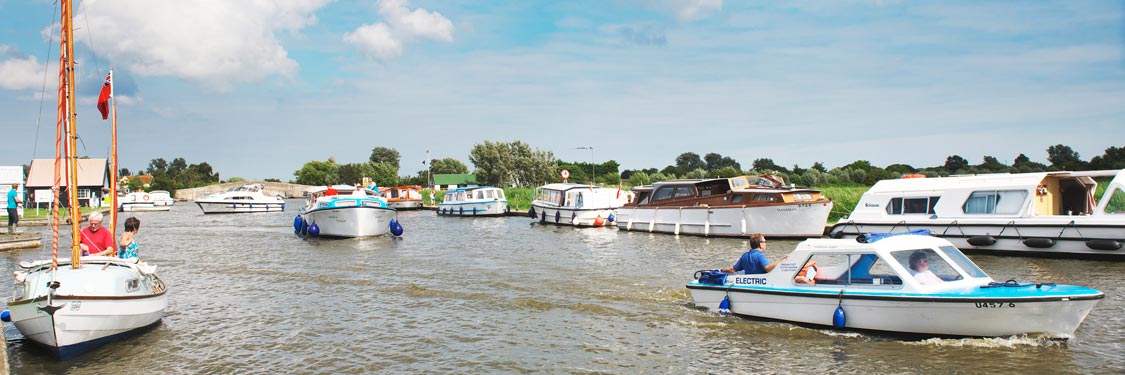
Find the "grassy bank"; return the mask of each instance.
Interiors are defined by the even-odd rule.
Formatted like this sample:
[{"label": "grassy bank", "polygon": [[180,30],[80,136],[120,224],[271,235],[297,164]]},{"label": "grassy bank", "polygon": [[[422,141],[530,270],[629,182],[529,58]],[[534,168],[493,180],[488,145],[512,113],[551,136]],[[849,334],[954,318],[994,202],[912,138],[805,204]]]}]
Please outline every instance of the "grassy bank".
[{"label": "grassy bank", "polygon": [[828,223],[834,223],[838,220],[849,215],[855,207],[863,193],[870,188],[866,186],[825,186],[815,188],[821,190],[824,195],[834,201],[833,207],[828,219]]},{"label": "grassy bank", "polygon": [[[44,207],[37,210],[33,205],[33,207],[24,207],[24,215],[20,220],[30,220],[49,219],[51,215],[50,208]],[[80,209],[82,215],[86,215],[92,212],[108,210],[109,209],[104,207],[100,208],[82,207]],[[69,210],[61,207],[59,213],[61,219],[64,220],[69,216]]]}]

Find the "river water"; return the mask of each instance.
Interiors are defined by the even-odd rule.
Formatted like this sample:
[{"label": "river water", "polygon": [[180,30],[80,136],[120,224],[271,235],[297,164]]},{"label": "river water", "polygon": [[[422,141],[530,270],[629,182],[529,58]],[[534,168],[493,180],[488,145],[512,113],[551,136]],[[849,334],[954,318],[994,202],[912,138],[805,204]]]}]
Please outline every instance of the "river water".
[{"label": "river water", "polygon": [[[747,241],[626,232],[608,228],[584,229],[536,225],[526,218],[442,218],[429,211],[399,213],[406,233],[400,238],[326,240],[297,238],[291,229],[298,201],[290,201],[284,213],[204,215],[194,205],[179,202],[170,212],[126,213],[143,221],[138,236],[141,258],[157,265],[171,292],[164,322],[155,329],[61,363],[24,339],[9,322],[5,325],[12,374],[244,373],[349,374],[384,373],[581,373],[585,374],[660,373],[1022,373],[1026,374],[1125,373],[1125,265],[1119,262],[971,256],[993,279],[1068,283],[1096,287],[1107,294],[1068,343],[1034,338],[904,340],[723,316],[693,307],[685,284],[696,270],[730,265],[748,246]],[[15,270],[19,261],[50,258],[50,245],[38,249],[0,253],[0,270]],[[774,261],[796,247],[796,241],[770,240],[766,255]],[[23,228],[49,237],[49,227]],[[4,295],[12,295],[12,282],[0,282]]]}]

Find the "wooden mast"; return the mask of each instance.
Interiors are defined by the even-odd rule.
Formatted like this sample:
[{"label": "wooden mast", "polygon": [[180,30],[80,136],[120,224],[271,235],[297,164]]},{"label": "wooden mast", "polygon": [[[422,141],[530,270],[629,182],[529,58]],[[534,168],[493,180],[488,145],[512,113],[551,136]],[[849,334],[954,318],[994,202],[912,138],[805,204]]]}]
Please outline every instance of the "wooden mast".
[{"label": "wooden mast", "polygon": [[60,36],[65,53],[65,79],[63,84],[65,88],[66,103],[65,107],[67,119],[65,124],[67,137],[66,157],[68,161],[68,199],[72,236],[72,268],[80,268],[81,251],[80,246],[80,237],[81,215],[78,203],[78,168],[76,143],[77,144],[75,93],[75,70],[72,16],[72,2],[68,0],[61,1],[62,9]]}]

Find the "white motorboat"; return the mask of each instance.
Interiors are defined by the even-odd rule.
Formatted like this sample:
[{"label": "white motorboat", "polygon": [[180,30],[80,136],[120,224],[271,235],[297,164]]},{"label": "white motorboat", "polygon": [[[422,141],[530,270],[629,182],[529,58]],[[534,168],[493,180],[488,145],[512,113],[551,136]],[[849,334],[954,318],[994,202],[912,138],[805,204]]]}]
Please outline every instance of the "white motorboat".
[{"label": "white motorboat", "polygon": [[71,261],[59,260],[57,269],[53,270],[51,260],[20,264],[21,269],[15,272],[17,296],[8,302],[12,321],[23,336],[51,349],[60,358],[69,358],[88,351],[105,343],[139,332],[160,322],[167,304],[167,292],[164,282],[155,272],[157,267],[132,259],[98,256],[81,257],[81,268],[72,268]]},{"label": "white motorboat", "polygon": [[[687,284],[695,304],[712,309],[727,309],[737,315],[844,329],[875,331],[909,336],[952,337],[1003,337],[1025,334],[1043,334],[1051,337],[1070,338],[1087,315],[1104,296],[1102,292],[1086,287],[1045,283],[995,282],[947,240],[926,235],[897,235],[865,244],[849,239],[812,239],[804,241],[769,273],[748,275],[724,275],[716,271],[697,271],[698,278]],[[808,278],[798,278],[810,264],[815,271],[812,284],[802,283]]]},{"label": "white motorboat", "polygon": [[611,224],[615,219],[616,210],[628,202],[629,192],[623,192],[617,188],[607,188],[581,184],[561,183],[554,183],[542,186],[537,191],[529,215],[533,219],[537,219],[542,223],[579,226],[593,226],[598,227]]},{"label": "white motorboat", "polygon": [[387,201],[371,189],[346,185],[338,185],[330,187],[315,187],[309,190],[307,203],[294,220],[294,229],[298,234],[327,237],[363,237],[384,235],[390,233],[397,236],[402,234],[403,229],[397,221],[397,210],[388,205]]},{"label": "white motorboat", "polygon": [[118,199],[118,210],[122,212],[157,211],[169,211],[172,206],[168,205],[159,204],[152,193],[140,191],[126,194]]},{"label": "white motorboat", "polygon": [[753,177],[743,176],[731,178],[665,181],[632,189],[636,196],[632,202],[617,210],[616,221],[618,228],[623,230],[726,237],[748,237],[756,232],[771,237],[784,237],[805,238],[822,236],[833,202],[817,190],[787,186],[779,176],[763,175]]},{"label": "white motorboat", "polygon": [[224,192],[214,194],[195,200],[195,202],[205,214],[226,213],[276,212],[284,211],[285,201],[280,195],[266,195],[264,184],[246,184],[229,189]]},{"label": "white motorboat", "polygon": [[[31,263],[21,262],[15,273],[15,294],[8,302],[9,314],[0,313],[0,318],[12,321],[21,334],[37,344],[47,347],[62,360],[76,356],[108,342],[134,334],[159,324],[167,306],[167,286],[156,273],[156,266],[140,262],[137,258],[127,259],[99,256],[81,257],[80,220],[71,220],[70,261],[58,259],[60,217],[57,209],[52,212],[52,258]],[[73,52],[73,3],[69,0],[58,2],[61,8],[60,39],[63,51],[67,51],[59,65],[57,138],[63,147],[56,147],[56,166],[65,159],[67,186],[78,187],[77,111],[74,107],[76,95]],[[109,196],[116,199],[117,143],[117,112],[112,93],[114,70],[110,70],[98,98],[98,107],[105,119],[112,110]],[[68,194],[68,210],[71,218],[81,218],[77,194]],[[58,202],[63,171],[56,167],[52,189],[54,202]],[[116,215],[111,215],[108,229],[116,228]]]},{"label": "white motorboat", "polygon": [[[966,251],[979,252],[996,252],[1042,256],[1088,257],[1125,260],[1125,170],[1107,171],[1022,173],[1018,174],[994,174],[937,178],[905,178],[879,181],[861,197],[854,211],[846,218],[841,219],[828,231],[831,238],[857,238],[871,232],[885,232],[927,228],[936,236],[945,238]],[[1098,183],[1093,178],[1113,176],[1100,200],[1094,198]]]},{"label": "white motorboat", "polygon": [[509,212],[509,207],[503,190],[495,187],[481,186],[452,189],[446,192],[444,199],[438,206],[437,213],[441,215],[454,216],[502,216]]},{"label": "white motorboat", "polygon": [[171,195],[168,191],[160,190],[154,190],[149,193],[153,202],[154,202],[156,206],[173,206],[175,202]]}]

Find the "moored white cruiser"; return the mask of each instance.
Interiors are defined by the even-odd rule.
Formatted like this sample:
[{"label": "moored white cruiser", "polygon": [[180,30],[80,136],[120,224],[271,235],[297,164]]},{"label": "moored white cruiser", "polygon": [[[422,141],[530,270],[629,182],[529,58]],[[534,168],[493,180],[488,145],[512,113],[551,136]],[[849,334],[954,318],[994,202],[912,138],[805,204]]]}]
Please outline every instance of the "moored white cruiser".
[{"label": "moored white cruiser", "polygon": [[615,220],[616,210],[629,201],[630,192],[624,192],[617,188],[607,188],[581,184],[561,183],[554,183],[542,186],[537,191],[529,214],[532,219],[538,219],[540,223],[580,226],[597,226],[612,225],[612,221]]},{"label": "moored white cruiser", "polygon": [[510,210],[503,189],[486,186],[472,187],[458,188],[447,191],[442,202],[438,206],[437,213],[441,215],[454,216],[503,216]]},{"label": "moored white cruiser", "polygon": [[[834,238],[856,238],[870,232],[885,232],[897,230],[928,229],[936,236],[948,239],[960,248],[977,252],[1001,252],[1042,256],[1092,257],[1125,260],[1125,170],[1110,171],[1052,172],[1009,174],[994,174],[932,178],[908,178],[880,181],[864,194],[849,217],[841,219],[831,228],[828,235]],[[1113,176],[1101,198],[1096,200],[1097,182],[1092,178]]]}]

